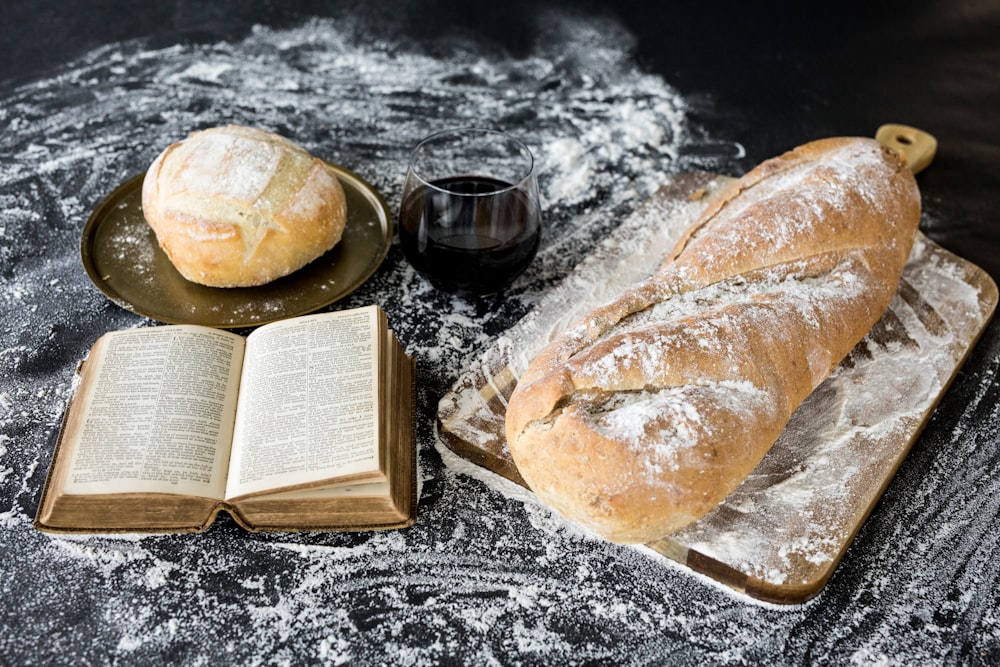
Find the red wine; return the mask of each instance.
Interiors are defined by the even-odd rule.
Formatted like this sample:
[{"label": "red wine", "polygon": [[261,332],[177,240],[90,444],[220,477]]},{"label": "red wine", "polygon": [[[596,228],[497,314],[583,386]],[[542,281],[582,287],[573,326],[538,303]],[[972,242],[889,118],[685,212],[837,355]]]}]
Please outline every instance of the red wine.
[{"label": "red wine", "polygon": [[501,180],[475,176],[461,176],[433,181],[430,186],[420,186],[405,197],[400,212],[400,239],[402,248],[410,263],[438,289],[459,294],[486,295],[499,293],[524,271],[536,254],[540,239],[540,211],[537,203],[520,190]]}]

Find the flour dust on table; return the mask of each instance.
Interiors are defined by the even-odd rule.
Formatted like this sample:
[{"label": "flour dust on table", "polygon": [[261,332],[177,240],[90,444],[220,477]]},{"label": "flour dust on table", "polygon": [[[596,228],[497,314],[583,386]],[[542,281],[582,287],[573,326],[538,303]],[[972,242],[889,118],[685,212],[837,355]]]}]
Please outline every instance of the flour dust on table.
[{"label": "flour dust on table", "polygon": [[[89,662],[268,663],[372,663],[387,655],[406,664],[437,664],[444,660],[543,663],[670,655],[677,664],[777,662],[810,654],[810,639],[796,636],[804,618],[820,613],[814,604],[783,612],[729,595],[682,571],[660,566],[645,555],[582,536],[542,511],[445,465],[433,444],[436,403],[478,352],[521,318],[669,174],[700,168],[733,173],[742,154],[738,143],[704,136],[696,118],[712,109],[694,107],[665,81],[642,70],[631,50],[634,39],[621,25],[606,17],[539,15],[534,48],[518,56],[464,42],[448,52],[383,40],[355,23],[320,18],[283,30],[256,28],[243,39],[157,48],[134,41],[105,45],[43,79],[0,93],[0,548],[5,596],[31,612],[0,611],[0,654],[17,663]],[[401,532],[248,535],[224,518],[202,536],[55,537],[34,531],[31,524],[76,364],[97,337],[107,331],[156,324],[112,304],[89,282],[77,255],[82,227],[93,207],[124,180],[142,171],[163,148],[195,130],[231,122],[275,131],[372,182],[396,211],[408,154],[421,138],[446,126],[485,125],[510,131],[528,144],[538,160],[544,215],[543,241],[538,256],[493,311],[478,317],[477,304],[435,291],[407,265],[396,244],[372,279],[332,308],[379,304],[417,366],[421,498],[418,525]],[[874,623],[890,634],[914,631],[899,617],[853,619],[844,612],[840,631],[849,636]],[[860,654],[837,656],[867,662],[893,659],[872,644]],[[931,636],[917,641],[932,657],[940,647]],[[764,641],[759,628],[775,628]]]}]

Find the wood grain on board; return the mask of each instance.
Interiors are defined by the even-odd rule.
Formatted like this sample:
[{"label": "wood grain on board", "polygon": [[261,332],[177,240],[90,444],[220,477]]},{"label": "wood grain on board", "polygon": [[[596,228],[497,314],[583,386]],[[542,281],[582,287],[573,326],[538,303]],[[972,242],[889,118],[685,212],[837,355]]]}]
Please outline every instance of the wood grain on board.
[{"label": "wood grain on board", "polygon": [[[719,507],[695,523],[644,547],[754,598],[784,604],[802,603],[820,592],[882,494],[993,314],[997,301],[997,286],[985,272],[919,234],[895,298],[881,320],[822,385],[802,404],[763,461]],[[493,343],[440,401],[438,416],[439,442],[489,475],[498,475],[524,486],[504,439],[505,403],[530,359],[558,332],[635,281],[649,275],[682,232],[730,178],[700,173],[675,176],[626,220],[551,293],[520,322]]]}]

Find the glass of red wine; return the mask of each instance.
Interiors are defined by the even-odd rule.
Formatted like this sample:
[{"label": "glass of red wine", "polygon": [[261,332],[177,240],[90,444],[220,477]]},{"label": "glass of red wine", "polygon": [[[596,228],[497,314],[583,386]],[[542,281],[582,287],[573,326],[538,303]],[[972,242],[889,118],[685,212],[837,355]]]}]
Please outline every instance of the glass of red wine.
[{"label": "glass of red wine", "polygon": [[399,218],[399,233],[402,250],[414,269],[439,290],[481,300],[490,297],[495,300],[527,267],[535,256],[540,242],[541,216],[538,187],[533,156],[523,143],[503,132],[478,127],[441,131],[423,140],[413,151],[404,186]]}]

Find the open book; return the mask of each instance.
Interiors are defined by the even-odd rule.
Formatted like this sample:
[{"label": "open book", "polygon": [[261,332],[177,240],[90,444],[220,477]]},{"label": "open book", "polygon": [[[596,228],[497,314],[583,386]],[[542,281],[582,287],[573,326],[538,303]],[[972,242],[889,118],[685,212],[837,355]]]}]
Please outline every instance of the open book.
[{"label": "open book", "polygon": [[414,435],[414,366],[388,327],[385,315],[376,305],[363,308],[294,318],[262,326],[244,338],[236,333],[192,325],[163,326],[112,332],[100,337],[79,369],[79,382],[69,405],[35,522],[38,529],[56,532],[194,532],[206,529],[222,509],[248,530],[354,530],[403,527],[412,524],[416,515],[416,455]]}]

